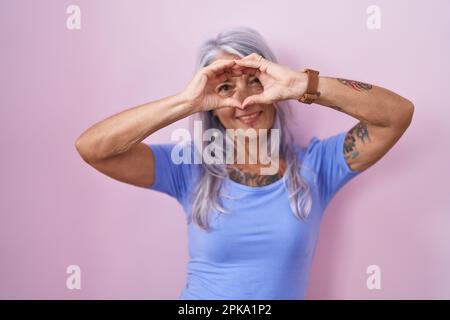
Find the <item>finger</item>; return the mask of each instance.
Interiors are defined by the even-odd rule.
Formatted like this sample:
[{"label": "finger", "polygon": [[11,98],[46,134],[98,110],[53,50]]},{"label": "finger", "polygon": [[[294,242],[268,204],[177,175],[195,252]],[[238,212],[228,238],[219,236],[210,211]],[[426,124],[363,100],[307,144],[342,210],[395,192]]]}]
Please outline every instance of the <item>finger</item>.
[{"label": "finger", "polygon": [[243,73],[244,67],[238,66],[236,64],[234,65],[229,69],[231,73],[231,76],[237,77],[235,76],[240,76],[245,73]]},{"label": "finger", "polygon": [[227,59],[217,59],[219,60],[215,60],[207,65],[207,66],[211,66],[216,64],[221,63],[232,61],[233,60]]},{"label": "finger", "polygon": [[259,61],[252,59],[236,59],[238,60],[234,60],[237,65],[247,67],[258,69],[262,66],[262,65],[261,61]]},{"label": "finger", "polygon": [[249,75],[254,75],[258,77],[260,76],[261,72],[260,70],[254,68],[250,68],[248,67],[235,65],[235,66],[232,67],[232,72],[240,75],[244,74]]},{"label": "finger", "polygon": [[264,59],[264,57],[259,54],[255,52],[253,53],[252,53],[240,59],[245,60],[251,60],[260,61]]},{"label": "finger", "polygon": [[264,98],[265,97],[261,94],[257,95],[253,95],[246,98],[244,100],[242,104],[242,106],[244,109],[248,106],[254,104],[265,104],[270,103]]},{"label": "finger", "polygon": [[218,61],[206,67],[206,68],[215,74],[219,73],[225,69],[227,68],[231,68],[235,63],[234,60],[224,60],[222,61]]},{"label": "finger", "polygon": [[225,73],[224,73],[221,75],[216,77],[217,82],[220,83],[227,81],[229,76]]},{"label": "finger", "polygon": [[243,75],[243,71],[241,70],[232,70],[231,72],[231,76],[234,77],[238,77]]},{"label": "finger", "polygon": [[253,75],[257,77],[259,77],[261,75],[261,71],[260,71],[257,69],[249,68],[247,68],[243,70],[243,73],[249,75]]},{"label": "finger", "polygon": [[221,106],[226,107],[235,107],[241,109],[243,109],[243,107],[240,101],[236,99],[229,97],[231,98],[225,98],[222,103]]}]

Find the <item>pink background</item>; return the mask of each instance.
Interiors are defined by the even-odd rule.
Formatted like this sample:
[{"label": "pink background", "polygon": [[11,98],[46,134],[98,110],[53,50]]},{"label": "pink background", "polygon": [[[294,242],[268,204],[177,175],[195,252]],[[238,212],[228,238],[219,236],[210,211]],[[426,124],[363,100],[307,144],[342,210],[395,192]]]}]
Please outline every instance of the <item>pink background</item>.
[{"label": "pink background", "polygon": [[[74,140],[90,125],[126,108],[180,92],[192,77],[196,51],[202,41],[228,26],[245,25],[257,29],[267,40],[282,64],[298,69],[308,66],[320,70],[322,75],[345,77],[384,86],[412,100],[416,107],[412,126],[390,153],[373,167],[351,182],[335,197],[327,212],[322,228],[308,295],[309,299],[381,299],[450,298],[450,203],[448,191],[450,154],[450,92],[447,78],[450,73],[450,2],[446,0],[420,1],[234,1],[86,1],[12,1],[0,0],[1,57],[0,62],[1,145],[0,298],[56,298],[60,299],[101,298],[176,299],[184,283],[187,259],[187,235],[183,212],[176,201],[162,194],[120,183],[99,173],[84,163],[75,151]],[[357,120],[320,106],[307,107],[297,104],[298,139],[305,144],[313,134],[322,138],[350,128]],[[80,5],[82,14],[82,30],[69,31],[66,27],[66,7],[71,4]],[[368,290],[366,286],[366,267],[373,264],[380,265],[382,273],[382,290]],[[82,272],[82,290],[67,290],[66,269],[70,264],[80,265]],[[372,4],[380,5],[382,12],[382,30],[368,30],[366,8]],[[170,141],[172,129],[187,126],[185,119],[158,132],[145,141],[157,143]]]}]

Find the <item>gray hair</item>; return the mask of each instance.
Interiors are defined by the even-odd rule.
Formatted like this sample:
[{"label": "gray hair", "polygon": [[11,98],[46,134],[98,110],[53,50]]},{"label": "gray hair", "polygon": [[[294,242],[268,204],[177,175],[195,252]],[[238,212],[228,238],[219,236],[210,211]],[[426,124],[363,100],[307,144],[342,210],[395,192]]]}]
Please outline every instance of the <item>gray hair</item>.
[{"label": "gray hair", "polygon": [[[274,104],[276,111],[273,127],[280,130],[280,155],[287,163],[284,185],[288,192],[291,210],[298,219],[306,219],[311,210],[312,202],[308,184],[303,181],[300,172],[300,165],[295,148],[294,141],[286,120],[286,112],[290,112],[290,104],[286,101],[280,101]],[[261,35],[253,29],[246,27],[233,27],[220,32],[216,37],[203,43],[198,52],[197,68],[204,67],[212,63],[218,53],[222,51],[242,57],[246,56],[252,53],[256,53],[273,62],[278,61]],[[201,172],[191,195],[192,207],[192,214],[191,219],[202,228],[206,230],[210,228],[208,221],[208,213],[212,209],[222,213],[226,213],[220,197],[228,197],[222,193],[222,186],[224,181],[228,176],[225,164],[207,164],[203,161],[201,167]],[[217,129],[221,131],[224,137],[226,136],[225,129],[217,118],[209,111],[197,114],[201,121],[204,130]]]}]

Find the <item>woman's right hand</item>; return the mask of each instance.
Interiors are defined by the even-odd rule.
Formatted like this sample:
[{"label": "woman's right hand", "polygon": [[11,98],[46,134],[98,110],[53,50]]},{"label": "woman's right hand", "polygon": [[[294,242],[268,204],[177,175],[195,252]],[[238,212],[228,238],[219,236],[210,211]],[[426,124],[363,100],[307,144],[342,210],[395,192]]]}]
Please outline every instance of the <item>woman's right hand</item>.
[{"label": "woman's right hand", "polygon": [[231,68],[235,65],[234,60],[217,60],[209,65],[198,70],[192,80],[181,94],[196,112],[208,111],[225,107],[233,107],[242,108],[241,102],[234,98],[230,97],[223,97],[216,91],[219,84],[227,80],[227,76],[240,76],[242,73],[236,73],[236,70]]}]

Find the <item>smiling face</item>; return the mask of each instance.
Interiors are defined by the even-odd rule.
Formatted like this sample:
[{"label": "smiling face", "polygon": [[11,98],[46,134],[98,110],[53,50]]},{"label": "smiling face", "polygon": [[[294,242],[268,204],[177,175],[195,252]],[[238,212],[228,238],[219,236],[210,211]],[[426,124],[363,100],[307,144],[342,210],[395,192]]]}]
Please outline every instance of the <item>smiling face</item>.
[{"label": "smiling face", "polygon": [[[246,129],[250,128],[259,129],[268,129],[272,128],[275,116],[276,110],[273,104],[254,104],[248,106],[243,110],[233,107],[227,107],[214,110],[214,116],[215,114],[226,129]],[[242,76],[236,77],[229,76],[227,80],[219,84],[215,89],[216,93],[225,98],[232,97],[238,100],[242,103],[246,97],[258,94],[262,92],[263,88],[257,77],[253,75],[242,74]],[[224,52],[221,52],[215,56],[215,60],[220,59],[226,59],[228,60],[239,59],[241,57]]]}]

